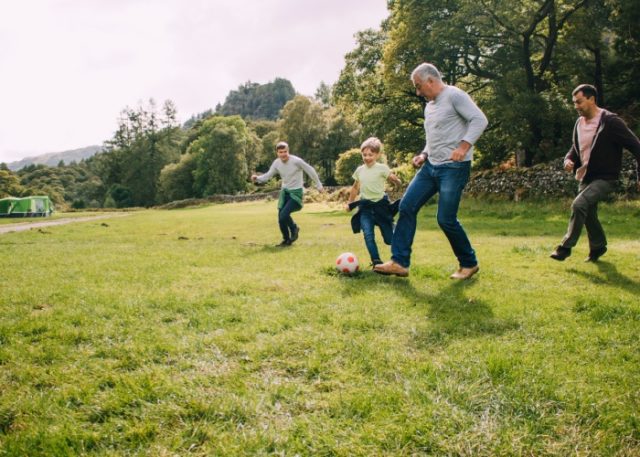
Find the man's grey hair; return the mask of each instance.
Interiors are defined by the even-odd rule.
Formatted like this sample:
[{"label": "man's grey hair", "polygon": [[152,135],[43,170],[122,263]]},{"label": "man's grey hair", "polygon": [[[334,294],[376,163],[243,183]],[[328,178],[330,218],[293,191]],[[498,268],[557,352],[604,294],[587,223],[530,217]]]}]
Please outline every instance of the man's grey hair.
[{"label": "man's grey hair", "polygon": [[276,146],[276,150],[279,150],[284,149],[289,150],[289,144],[283,141],[279,141]]},{"label": "man's grey hair", "polygon": [[431,79],[437,81],[442,81],[442,77],[439,71],[433,64],[427,63],[421,63],[412,72],[410,77],[412,81],[416,76],[422,81],[426,81],[427,79]]}]

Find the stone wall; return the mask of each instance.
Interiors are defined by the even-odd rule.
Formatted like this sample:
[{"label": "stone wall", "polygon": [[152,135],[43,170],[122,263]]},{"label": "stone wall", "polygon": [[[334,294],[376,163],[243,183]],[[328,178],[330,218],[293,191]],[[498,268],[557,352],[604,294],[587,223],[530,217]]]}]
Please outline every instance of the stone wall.
[{"label": "stone wall", "polygon": [[[517,201],[528,199],[571,198],[575,196],[578,185],[572,173],[565,172],[562,165],[564,159],[557,159],[551,162],[534,166],[529,168],[517,168],[484,170],[472,172],[471,178],[465,190],[466,195],[481,197],[493,197]],[[252,201],[278,198],[279,191],[272,192],[231,195],[216,195],[201,199],[189,199],[172,202],[160,207],[164,209],[174,209],[213,203],[226,203]],[[616,194],[620,198],[639,198],[636,188],[636,162],[630,154],[625,153],[623,157],[623,169]],[[307,189],[305,193],[305,202],[323,202],[338,203],[347,201],[350,187],[333,187],[325,186],[325,193],[321,194],[314,189]],[[394,200],[401,197],[404,189],[391,193],[390,198]]]},{"label": "stone wall", "polygon": [[[572,173],[565,172],[563,168],[563,159],[557,159],[551,162],[534,166],[529,168],[512,168],[504,170],[495,169],[473,172],[469,182],[465,190],[465,194],[475,196],[494,196],[511,200],[575,197],[578,185]],[[636,178],[636,162],[630,154],[625,153],[623,157],[623,169],[616,193],[618,197],[631,198],[638,198],[638,193],[635,188]]]}]

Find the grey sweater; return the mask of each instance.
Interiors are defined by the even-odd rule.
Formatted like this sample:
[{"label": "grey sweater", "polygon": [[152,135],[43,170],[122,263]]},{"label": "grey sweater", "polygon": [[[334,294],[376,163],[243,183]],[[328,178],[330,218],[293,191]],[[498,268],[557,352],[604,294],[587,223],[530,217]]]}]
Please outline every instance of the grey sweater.
[{"label": "grey sweater", "polygon": [[319,190],[323,188],[319,176],[311,165],[307,164],[304,160],[297,156],[289,154],[289,158],[286,163],[278,158],[274,160],[270,168],[266,173],[259,176],[255,179],[259,183],[264,183],[273,177],[277,172],[282,179],[282,189],[302,189],[304,182],[303,177],[303,170],[312,179]]},{"label": "grey sweater", "polygon": [[[425,108],[425,121],[426,143],[423,153],[428,155],[428,160],[435,165],[451,161],[451,154],[463,140],[473,145],[488,125],[488,121],[486,117],[466,92],[454,86],[447,85],[434,100],[428,102]],[[473,157],[473,147],[471,147],[462,161],[470,161]]]}]

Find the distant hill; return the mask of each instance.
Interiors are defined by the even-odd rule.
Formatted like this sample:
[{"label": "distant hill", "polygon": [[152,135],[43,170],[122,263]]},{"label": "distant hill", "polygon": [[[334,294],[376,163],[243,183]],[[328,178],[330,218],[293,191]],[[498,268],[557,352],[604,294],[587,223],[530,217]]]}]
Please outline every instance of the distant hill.
[{"label": "distant hill", "polygon": [[8,163],[7,165],[10,170],[16,171],[26,166],[33,164],[41,164],[49,166],[57,166],[61,160],[66,164],[69,164],[74,161],[79,162],[83,159],[90,157],[101,151],[104,147],[95,145],[82,148],[60,152],[48,153],[37,156],[25,158],[19,161]]}]

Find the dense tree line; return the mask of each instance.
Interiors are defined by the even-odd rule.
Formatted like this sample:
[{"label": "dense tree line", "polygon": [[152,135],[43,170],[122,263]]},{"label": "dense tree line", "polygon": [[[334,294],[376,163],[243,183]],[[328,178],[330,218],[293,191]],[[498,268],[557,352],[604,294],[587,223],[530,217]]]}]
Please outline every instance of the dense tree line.
[{"label": "dense tree line", "polygon": [[114,137],[105,142],[105,151],[83,162],[55,167],[32,166],[15,173],[0,165],[0,196],[46,192],[59,204],[79,207],[112,207],[149,206],[179,199],[256,190],[247,178],[253,172],[266,170],[275,156],[274,149],[277,140],[289,141],[292,154],[299,154],[317,168],[325,184],[347,184],[359,158],[357,147],[368,135],[382,138],[388,160],[407,181],[413,172],[407,160],[424,145],[423,118],[424,99],[417,97],[409,77],[412,68],[426,60],[439,66],[447,82],[467,89],[490,119],[490,125],[477,146],[476,165],[488,168],[510,160],[523,167],[562,156],[566,150],[575,116],[569,93],[578,83],[592,83],[600,90],[600,104],[621,114],[636,131],[640,107],[640,6],[637,0],[524,0],[516,3],[499,0],[389,0],[389,16],[377,30],[369,29],[356,34],[357,46],[345,56],[345,63],[336,85],[320,84],[314,98],[296,94],[289,80],[278,78],[266,84],[247,82],[229,93],[224,103],[190,118],[181,127],[176,120],[176,108],[169,100],[159,108],[153,103],[123,111]]},{"label": "dense tree line", "polygon": [[[358,127],[325,100],[296,95],[283,103],[275,121],[269,112],[254,111],[247,117],[217,113],[210,110],[193,117],[180,127],[176,120],[176,109],[171,101],[166,101],[160,109],[153,100],[134,109],[126,108],[122,111],[114,137],[105,142],[104,151],[77,164],[61,164],[57,167],[29,166],[14,174],[5,167],[0,170],[0,195],[48,194],[58,206],[87,207],[146,207],[181,199],[206,197],[215,194],[231,194],[257,190],[248,178],[252,172],[266,171],[275,157],[275,144],[281,140],[289,141],[292,153],[302,155],[318,168],[325,183],[334,183],[334,167],[340,153],[358,144]],[[268,106],[291,86],[290,82],[278,78],[274,83],[260,86],[273,89],[274,94],[260,90],[265,102],[253,101],[254,106]],[[237,94],[228,96],[226,101],[237,100]],[[323,92],[327,96],[331,88],[325,85]]]},{"label": "dense tree line", "polygon": [[425,102],[417,97],[409,80],[410,71],[420,62],[430,61],[440,68],[447,82],[461,86],[470,92],[490,119],[490,126],[478,145],[480,166],[492,166],[512,157],[516,157],[518,165],[527,166],[557,157],[566,151],[575,113],[570,103],[570,91],[577,85],[584,82],[596,85],[600,91],[603,105],[621,114],[637,129],[635,120],[640,111],[638,101],[640,93],[640,30],[635,26],[640,18],[640,4],[635,0],[526,0],[517,3],[498,0],[394,0],[389,2],[389,17],[378,30],[368,30],[358,34],[356,48],[346,56],[346,62],[334,91],[335,100],[342,110],[354,116],[366,132],[378,134],[398,160],[422,147],[422,110]]}]

